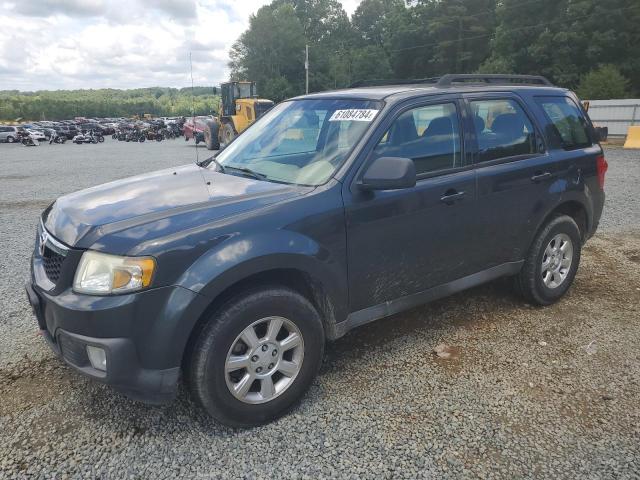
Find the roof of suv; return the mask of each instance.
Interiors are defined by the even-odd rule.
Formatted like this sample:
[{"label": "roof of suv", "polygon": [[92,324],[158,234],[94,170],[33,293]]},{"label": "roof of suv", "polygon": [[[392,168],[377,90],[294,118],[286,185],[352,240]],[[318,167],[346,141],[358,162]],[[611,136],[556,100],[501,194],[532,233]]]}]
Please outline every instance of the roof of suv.
[{"label": "roof of suv", "polygon": [[566,91],[566,89],[555,86],[544,77],[519,75],[446,75],[437,79],[429,79],[404,82],[393,84],[365,86],[316,93],[295,97],[299,99],[346,98],[352,99],[381,100],[392,97],[396,100],[431,94],[435,95],[440,94],[485,91],[502,91],[535,89],[537,91]]}]

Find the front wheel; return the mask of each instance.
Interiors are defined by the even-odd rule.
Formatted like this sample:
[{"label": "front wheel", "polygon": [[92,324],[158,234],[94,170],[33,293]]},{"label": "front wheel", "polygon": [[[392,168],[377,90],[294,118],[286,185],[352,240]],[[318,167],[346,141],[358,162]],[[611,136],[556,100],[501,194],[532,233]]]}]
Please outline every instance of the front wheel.
[{"label": "front wheel", "polygon": [[579,228],[574,220],[565,214],[553,218],[545,225],[541,229],[536,236],[523,266],[516,279],[516,285],[526,300],[539,305],[549,305],[560,299],[567,291],[575,278],[580,260],[582,242]]},{"label": "front wheel", "polygon": [[245,427],[263,424],[275,419],[286,413],[302,396],[310,386],[320,367],[324,346],[324,333],[321,320],[315,308],[306,298],[294,291],[279,286],[254,290],[236,297],[224,305],[202,329],[191,352],[187,376],[192,394],[201,406],[213,417],[224,424],[236,427]]},{"label": "front wheel", "polygon": [[15,142],[15,138],[12,136],[8,136],[6,140],[9,143],[13,143]]}]

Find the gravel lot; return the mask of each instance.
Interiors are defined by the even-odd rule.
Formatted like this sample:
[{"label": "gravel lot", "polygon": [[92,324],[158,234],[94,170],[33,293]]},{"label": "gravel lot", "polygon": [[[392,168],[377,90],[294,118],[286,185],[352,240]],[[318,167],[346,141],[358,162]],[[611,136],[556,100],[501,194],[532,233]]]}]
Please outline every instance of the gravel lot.
[{"label": "gravel lot", "polygon": [[[0,478],[49,477],[90,478],[463,478],[640,478],[640,214],[640,152],[608,148],[607,205],[599,234],[587,244],[574,287],[562,302],[544,309],[529,307],[512,294],[507,281],[499,281],[357,329],[327,348],[324,366],[310,393],[293,413],[269,426],[236,432],[213,423],[192,404],[184,391],[170,407],[150,407],[131,401],[76,374],[56,360],[39,336],[23,290],[39,212],[60,194],[130,175],[194,161],[196,148],[179,140],[159,143],[131,144],[108,141],[101,145],[43,145],[37,148],[0,144],[0,243],[4,249],[0,266]],[[432,349],[445,342],[451,357],[438,358]]]}]

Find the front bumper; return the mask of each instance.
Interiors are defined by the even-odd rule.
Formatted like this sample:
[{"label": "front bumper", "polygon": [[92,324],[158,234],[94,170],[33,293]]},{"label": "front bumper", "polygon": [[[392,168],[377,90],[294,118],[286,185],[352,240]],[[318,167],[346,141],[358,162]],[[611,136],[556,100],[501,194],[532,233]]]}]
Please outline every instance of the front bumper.
[{"label": "front bumper", "polygon": [[[153,404],[166,403],[176,397],[182,355],[192,326],[206,307],[205,298],[181,287],[164,287],[126,295],[100,297],[77,294],[68,289],[55,296],[40,288],[32,279],[26,286],[26,292],[43,336],[56,354],[75,370],[97,381],[108,384],[131,398]],[[101,348],[106,352],[107,371],[98,370],[91,365],[86,349],[88,345]]]}]

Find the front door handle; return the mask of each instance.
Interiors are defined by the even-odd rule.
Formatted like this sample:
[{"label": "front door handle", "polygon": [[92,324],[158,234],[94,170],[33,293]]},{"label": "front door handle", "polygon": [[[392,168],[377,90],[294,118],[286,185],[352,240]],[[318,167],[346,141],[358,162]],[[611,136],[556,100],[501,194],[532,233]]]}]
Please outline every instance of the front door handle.
[{"label": "front door handle", "polygon": [[441,197],[440,201],[446,204],[450,205],[457,201],[459,201],[463,199],[465,195],[465,191],[459,192],[455,190],[449,190]]},{"label": "front door handle", "polygon": [[536,182],[540,182],[540,181],[548,179],[552,177],[552,174],[549,172],[541,172],[543,173],[538,173],[534,174],[531,178],[531,181]]}]

